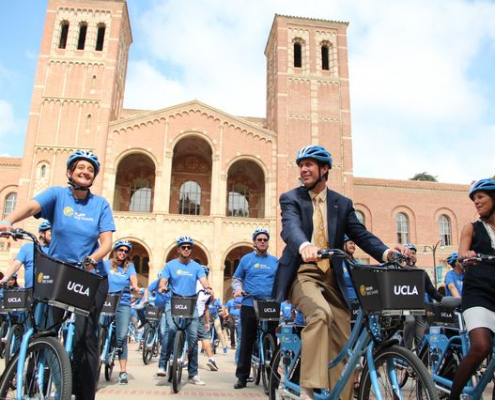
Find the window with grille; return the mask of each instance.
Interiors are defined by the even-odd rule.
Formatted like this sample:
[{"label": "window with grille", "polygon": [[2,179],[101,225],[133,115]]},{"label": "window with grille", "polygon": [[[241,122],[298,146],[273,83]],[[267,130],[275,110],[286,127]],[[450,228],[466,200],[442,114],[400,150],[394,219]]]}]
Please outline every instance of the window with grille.
[{"label": "window with grille", "polygon": [[4,204],[2,219],[5,219],[15,208],[16,207],[17,193],[11,193],[6,196]]},{"label": "window with grille", "polygon": [[201,207],[201,188],[198,183],[192,181],[188,181],[183,183],[180,189],[179,210],[179,214],[194,215],[200,215]]},{"label": "window with grille", "polygon": [[401,244],[404,244],[409,242],[409,223],[407,215],[403,213],[398,213],[396,217],[397,242]]},{"label": "window with grille", "polygon": [[228,216],[241,217],[249,217],[249,192],[247,186],[240,184],[235,184],[231,189],[228,194]]},{"label": "window with grille", "polygon": [[151,205],[152,191],[150,183],[147,179],[139,178],[134,180],[131,186],[131,202],[129,207],[129,211],[142,212],[151,212]]},{"label": "window with grille", "polygon": [[452,245],[451,224],[450,218],[448,216],[444,215],[440,215],[439,220],[439,232],[441,243],[441,244],[445,246],[449,246]]}]

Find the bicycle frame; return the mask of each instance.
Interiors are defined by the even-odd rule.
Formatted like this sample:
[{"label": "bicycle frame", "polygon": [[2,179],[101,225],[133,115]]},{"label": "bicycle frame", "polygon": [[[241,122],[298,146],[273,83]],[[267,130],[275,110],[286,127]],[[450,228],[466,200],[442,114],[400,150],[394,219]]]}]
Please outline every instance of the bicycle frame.
[{"label": "bicycle frame", "polygon": [[263,365],[267,366],[266,363],[266,356],[264,351],[263,342],[264,337],[268,334],[268,321],[259,321],[258,326],[257,336],[256,341],[257,339],[259,355],[255,355],[253,351],[252,358],[252,364],[255,364],[258,369]]},{"label": "bicycle frame", "polygon": [[101,356],[101,359],[102,363],[106,364],[107,362],[108,357],[112,338],[115,327],[115,318],[112,318],[111,322],[108,325],[108,331],[106,339],[105,337],[105,342]]}]

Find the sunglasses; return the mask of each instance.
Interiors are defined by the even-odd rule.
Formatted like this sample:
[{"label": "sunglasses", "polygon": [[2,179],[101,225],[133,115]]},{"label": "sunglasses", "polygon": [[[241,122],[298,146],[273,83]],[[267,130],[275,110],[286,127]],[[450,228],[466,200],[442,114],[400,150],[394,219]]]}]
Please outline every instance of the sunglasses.
[{"label": "sunglasses", "polygon": [[122,252],[126,254],[130,253],[129,252],[129,250],[125,248],[121,248],[116,251],[121,252]]},{"label": "sunglasses", "polygon": [[261,238],[255,240],[258,242],[268,242],[269,239]]},{"label": "sunglasses", "polygon": [[192,246],[181,246],[180,249],[183,250],[191,250],[192,248]]}]

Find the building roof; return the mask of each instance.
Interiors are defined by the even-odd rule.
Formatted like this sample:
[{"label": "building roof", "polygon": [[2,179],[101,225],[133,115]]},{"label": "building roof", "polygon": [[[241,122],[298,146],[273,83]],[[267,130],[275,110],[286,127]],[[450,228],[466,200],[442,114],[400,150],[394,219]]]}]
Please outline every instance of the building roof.
[{"label": "building roof", "polygon": [[19,166],[19,168],[22,164],[22,158],[8,157],[0,157],[0,165],[3,166]]},{"label": "building roof", "polygon": [[466,192],[470,189],[470,184],[458,184],[435,182],[426,181],[406,180],[378,179],[380,178],[366,178],[354,177],[354,187],[361,186],[388,187],[394,188],[409,189],[441,190],[442,191],[455,191]]}]

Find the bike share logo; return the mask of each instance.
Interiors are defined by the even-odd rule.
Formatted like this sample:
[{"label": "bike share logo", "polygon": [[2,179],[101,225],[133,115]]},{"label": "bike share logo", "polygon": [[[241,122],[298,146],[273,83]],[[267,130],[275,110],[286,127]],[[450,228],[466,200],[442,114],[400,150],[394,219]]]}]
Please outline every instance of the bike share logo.
[{"label": "bike share logo", "polygon": [[67,288],[68,290],[76,293],[82,295],[89,297],[90,296],[90,292],[89,287],[87,288],[85,288],[82,284],[69,281]]},{"label": "bike share logo", "polygon": [[359,289],[361,296],[366,296],[375,295],[379,293],[378,289],[376,289],[372,286],[369,286],[361,285]]},{"label": "bike share logo", "polygon": [[37,277],[37,282],[40,284],[53,284],[53,279],[49,276],[51,275],[45,275],[41,272],[40,272]]},{"label": "bike share logo", "polygon": [[401,295],[408,296],[419,295],[418,290],[416,286],[404,285],[394,285],[394,295]]}]

